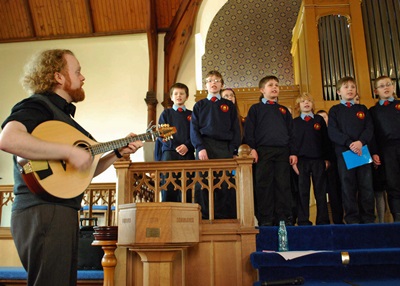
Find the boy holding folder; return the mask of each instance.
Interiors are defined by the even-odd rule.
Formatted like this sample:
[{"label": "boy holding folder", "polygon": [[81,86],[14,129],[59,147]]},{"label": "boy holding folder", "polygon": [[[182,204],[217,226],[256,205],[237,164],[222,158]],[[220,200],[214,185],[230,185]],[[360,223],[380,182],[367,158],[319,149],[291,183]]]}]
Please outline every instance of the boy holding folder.
[{"label": "boy holding folder", "polygon": [[340,104],[332,106],[329,112],[329,118],[328,133],[330,138],[334,144],[337,158],[339,176],[342,188],[343,204],[345,214],[344,219],[347,224],[366,223],[372,223],[375,221],[374,206],[374,196],[371,167],[367,164],[362,165],[348,170],[342,153],[350,150],[354,153],[360,156],[362,155],[362,148],[370,142],[373,137],[373,124],[368,110],[366,106],[361,104],[354,104],[354,99],[357,93],[357,87],[354,78],[350,77],[344,77],[337,82],[337,92],[341,98]]}]

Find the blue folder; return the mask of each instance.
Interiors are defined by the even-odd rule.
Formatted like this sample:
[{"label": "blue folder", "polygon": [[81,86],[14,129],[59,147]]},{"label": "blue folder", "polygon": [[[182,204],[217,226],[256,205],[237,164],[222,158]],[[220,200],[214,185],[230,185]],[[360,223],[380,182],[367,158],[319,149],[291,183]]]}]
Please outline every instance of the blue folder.
[{"label": "blue folder", "polygon": [[342,154],[348,170],[354,168],[367,164],[371,163],[373,161],[368,148],[367,145],[364,145],[361,150],[362,150],[362,155],[360,156],[350,150],[343,152]]}]

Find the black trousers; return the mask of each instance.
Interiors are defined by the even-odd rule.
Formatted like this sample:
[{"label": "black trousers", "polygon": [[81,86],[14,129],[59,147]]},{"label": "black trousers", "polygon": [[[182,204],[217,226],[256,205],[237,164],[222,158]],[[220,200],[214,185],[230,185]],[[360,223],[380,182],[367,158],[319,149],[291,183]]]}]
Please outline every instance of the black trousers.
[{"label": "black trousers", "polygon": [[323,159],[315,159],[299,158],[297,164],[299,171],[298,184],[299,188],[298,213],[297,211],[298,219],[298,225],[310,225],[312,224],[309,218],[310,196],[310,192],[311,184],[310,179],[312,179],[315,199],[316,199],[317,212],[316,221],[317,225],[330,223],[327,203],[326,194],[326,184],[325,163]]},{"label": "black trousers", "polygon": [[[161,201],[164,202],[182,202],[182,196],[181,191],[175,190],[175,186],[170,182],[167,186],[166,190],[162,190],[161,193],[162,198]],[[162,161],[183,160],[195,160],[194,153],[189,151],[183,157],[175,151],[164,151],[162,155]],[[181,172],[170,172],[169,175],[172,176],[172,180],[179,186],[181,186]],[[192,191],[188,190],[186,194],[186,202],[188,203],[192,202]],[[163,185],[168,178],[166,174],[161,174],[161,182]],[[193,181],[189,180],[185,184],[188,185]]]},{"label": "black trousers", "polygon": [[21,211],[19,210],[13,211],[11,217],[11,232],[21,261],[28,274],[28,286],[42,286],[46,285],[69,286],[75,286],[77,281],[77,266],[78,234],[79,228],[77,211],[71,208],[52,204],[45,204],[32,207]]},{"label": "black trousers", "polygon": [[340,183],[340,179],[338,173],[338,169],[336,160],[332,160],[330,167],[326,170],[327,186],[327,191],[329,198],[329,202],[331,209],[332,216],[332,220],[334,224],[343,224],[344,213],[343,208],[342,197],[342,193]]},{"label": "black trousers", "polygon": [[388,200],[388,204],[391,212],[393,215],[395,219],[398,213],[396,221],[400,218],[400,145],[394,145],[392,146],[386,146],[382,148],[383,154],[383,161],[385,169],[386,175],[386,181]]},{"label": "black trousers", "polygon": [[342,196],[344,212],[344,219],[347,224],[362,223],[374,223],[375,219],[375,202],[373,186],[371,165],[367,164],[348,170],[342,156],[338,154],[337,158],[340,181],[342,189]]},{"label": "black trousers", "polygon": [[292,200],[291,181],[289,157],[289,148],[285,147],[261,147],[257,149],[258,155],[258,162],[256,165],[256,185],[255,190],[257,203],[257,217],[259,225],[269,225],[278,224],[280,220],[284,220],[288,225],[292,225]]},{"label": "black trousers", "polygon": [[[214,219],[237,219],[236,202],[236,191],[232,188],[228,188],[228,183],[223,182],[220,188],[216,188],[213,195],[214,201]],[[209,159],[222,159],[233,158],[233,151],[229,149],[228,141],[222,141],[206,137],[203,140],[207,153]],[[209,219],[209,194],[210,190],[207,188],[202,188],[201,184],[196,183],[195,190],[195,195],[196,201],[201,206],[202,216],[203,219]],[[224,172],[219,172],[215,171],[212,175],[214,185],[219,183]],[[199,176],[203,178],[202,182],[203,186],[208,186],[209,172],[200,172]],[[230,174],[226,174],[232,178],[228,179],[233,183],[235,183],[231,172]],[[196,160],[198,160],[198,153],[196,149]]]}]

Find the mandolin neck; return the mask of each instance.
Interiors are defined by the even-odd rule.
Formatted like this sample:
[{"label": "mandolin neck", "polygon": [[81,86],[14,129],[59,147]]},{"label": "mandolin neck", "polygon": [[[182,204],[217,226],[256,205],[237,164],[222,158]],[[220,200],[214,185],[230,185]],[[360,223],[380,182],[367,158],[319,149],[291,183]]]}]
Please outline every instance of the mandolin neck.
[{"label": "mandolin neck", "polygon": [[156,132],[149,132],[142,134],[134,136],[131,136],[107,142],[101,143],[96,144],[88,147],[88,150],[91,152],[92,156],[105,153],[105,152],[127,146],[130,143],[136,141],[146,141],[150,140],[154,141],[159,135],[159,132],[155,131]]}]

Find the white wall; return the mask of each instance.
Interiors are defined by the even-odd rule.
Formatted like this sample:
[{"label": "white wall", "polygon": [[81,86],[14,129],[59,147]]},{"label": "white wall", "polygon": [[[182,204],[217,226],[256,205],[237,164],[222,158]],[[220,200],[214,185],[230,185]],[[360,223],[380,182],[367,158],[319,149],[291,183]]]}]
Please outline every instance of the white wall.
[{"label": "white wall", "polygon": [[[12,107],[16,103],[27,96],[19,83],[24,65],[31,55],[41,50],[56,48],[65,48],[70,49],[74,52],[81,64],[83,74],[86,78],[84,88],[86,92],[86,101],[77,104],[76,120],[94,136],[99,142],[103,142],[121,138],[130,132],[144,133],[147,126],[147,107],[144,100],[148,87],[148,76],[149,68],[147,38],[145,34],[128,35],[45,41],[0,44],[0,123],[8,116]],[[191,93],[186,106],[191,109],[195,103],[194,96],[196,92],[196,78],[201,76],[196,65],[196,50],[204,47],[197,47],[193,36],[200,32],[204,45],[209,25],[220,8],[225,4],[228,0],[204,0],[199,10],[193,35],[188,44],[178,73],[177,81],[187,84]],[[159,103],[157,110],[157,119],[162,111],[164,58],[163,53],[164,35],[160,33],[159,40],[158,75],[157,96]],[[11,161],[11,155],[0,151],[0,170],[1,184],[13,184]],[[115,181],[114,169],[110,169],[95,179],[94,182],[108,182]],[[141,151],[131,157],[133,161],[143,161],[143,153]]]},{"label": "white wall", "polygon": [[[105,142],[125,137],[129,132],[144,133],[147,126],[147,107],[144,100],[148,89],[148,80],[149,64],[147,38],[146,34],[129,35],[45,41],[0,44],[0,124],[8,116],[12,107],[19,101],[27,96],[18,81],[23,71],[23,67],[32,54],[44,49],[65,48],[72,50],[78,58],[82,67],[82,72],[86,79],[84,87],[86,94],[86,100],[77,104],[76,120],[100,142]],[[177,81],[184,83],[189,87],[189,98],[186,105],[191,110],[195,102],[196,89],[202,89],[201,67],[195,65],[201,62],[199,51],[203,52],[208,29],[215,15],[228,0],[203,0],[197,18],[192,36],[185,51],[181,65],[178,72]],[[164,67],[164,34],[159,34],[157,99],[159,103],[157,107],[157,120],[162,111]],[[4,152],[0,152],[0,184],[13,184],[12,165],[11,155]],[[98,177],[94,178],[93,182],[112,182],[116,180],[114,168],[112,167]],[[130,158],[135,162],[143,161],[143,148]],[[3,222],[8,222],[9,207],[3,210]],[[202,41],[196,43],[195,36],[198,32]]]},{"label": "white wall", "polygon": [[[201,68],[201,57],[204,51],[207,34],[210,25],[215,16],[221,8],[228,0],[203,0],[197,16],[195,25],[194,26],[193,34],[184,53],[183,59],[178,72],[177,81],[184,83],[189,87],[190,96],[186,105],[190,109],[192,108],[195,102],[194,96],[197,90],[205,89],[203,82]],[[196,42],[195,37],[196,33],[200,35],[200,42]]]},{"label": "white wall", "polygon": [[[77,104],[76,120],[100,142],[105,142],[125,137],[129,132],[144,133],[147,126],[147,107],[144,100],[148,87],[148,76],[149,68],[147,39],[146,34],[129,35],[61,40],[28,42],[20,43],[0,44],[0,119],[1,123],[8,116],[13,105],[27,96],[19,83],[19,79],[22,73],[24,65],[31,55],[41,50],[56,48],[67,48],[74,52],[81,64],[83,74],[86,78],[84,88],[86,92],[86,99],[82,102]],[[0,151],[0,177],[2,177],[0,184],[13,184],[11,155]],[[115,172],[112,167],[94,180],[94,182],[115,182]],[[142,151],[132,156],[132,161],[143,161]]]}]

